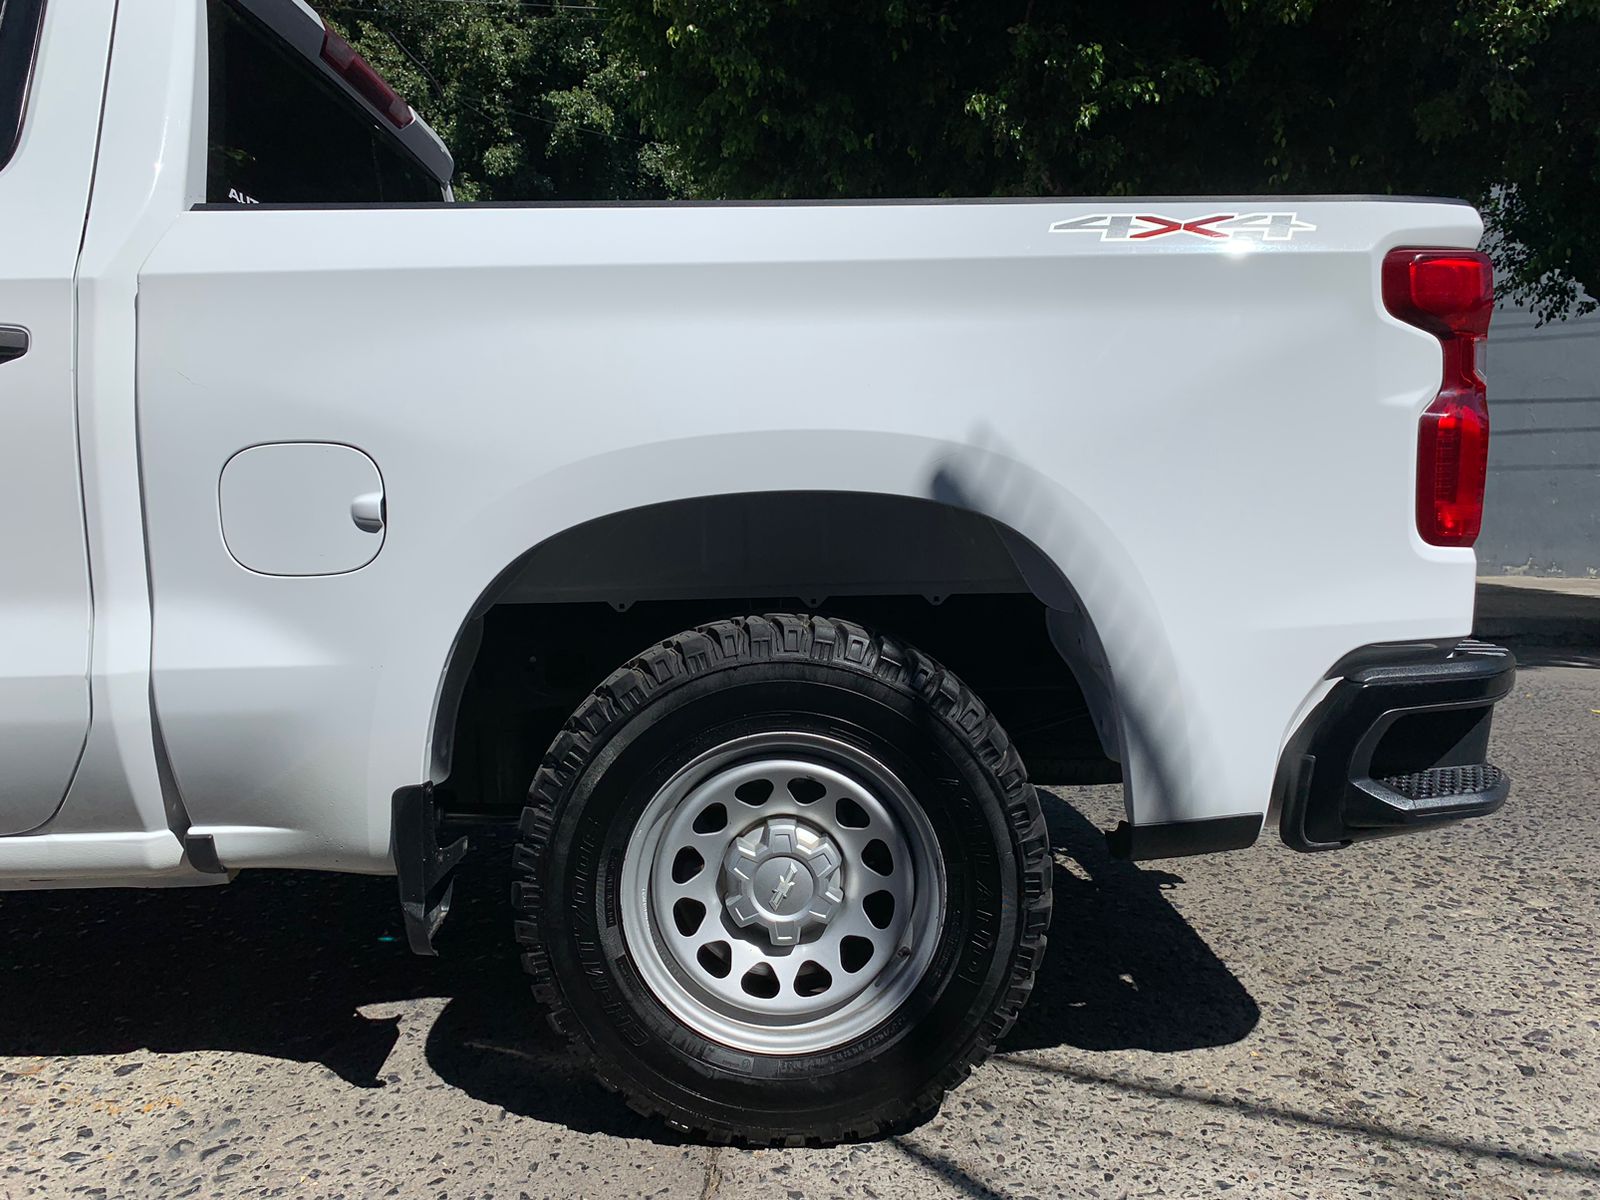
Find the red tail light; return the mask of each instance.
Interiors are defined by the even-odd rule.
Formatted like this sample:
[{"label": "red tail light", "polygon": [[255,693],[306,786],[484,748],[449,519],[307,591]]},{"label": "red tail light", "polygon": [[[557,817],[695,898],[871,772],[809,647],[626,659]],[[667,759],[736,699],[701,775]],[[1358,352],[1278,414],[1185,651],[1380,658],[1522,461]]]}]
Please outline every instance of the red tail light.
[{"label": "red tail light", "polygon": [[345,39],[331,29],[325,28],[321,57],[349,84],[361,95],[372,104],[397,128],[404,128],[413,121],[414,115],[409,105]]},{"label": "red tail light", "polygon": [[1401,249],[1389,252],[1382,266],[1382,294],[1387,310],[1399,319],[1436,335],[1443,350],[1443,376],[1440,391],[1421,419],[1419,431],[1416,516],[1419,535],[1432,545],[1471,547],[1481,528],[1488,451],[1489,419],[1485,382],[1477,367],[1477,348],[1487,334],[1493,303],[1493,271],[1488,256],[1475,252]]}]

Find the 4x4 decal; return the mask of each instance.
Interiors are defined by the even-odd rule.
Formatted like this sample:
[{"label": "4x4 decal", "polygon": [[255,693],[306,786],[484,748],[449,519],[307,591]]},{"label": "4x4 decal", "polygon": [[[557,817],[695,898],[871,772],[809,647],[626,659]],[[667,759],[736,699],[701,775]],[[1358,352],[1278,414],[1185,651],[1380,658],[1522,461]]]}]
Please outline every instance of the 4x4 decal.
[{"label": "4x4 decal", "polygon": [[1258,212],[1254,213],[1221,213],[1193,219],[1172,218],[1158,215],[1112,214],[1097,214],[1055,222],[1050,227],[1050,233],[1098,233],[1100,241],[1138,241],[1179,234],[1214,240],[1252,238],[1264,241],[1288,241],[1298,232],[1314,231],[1317,226],[1300,220],[1296,212]]}]

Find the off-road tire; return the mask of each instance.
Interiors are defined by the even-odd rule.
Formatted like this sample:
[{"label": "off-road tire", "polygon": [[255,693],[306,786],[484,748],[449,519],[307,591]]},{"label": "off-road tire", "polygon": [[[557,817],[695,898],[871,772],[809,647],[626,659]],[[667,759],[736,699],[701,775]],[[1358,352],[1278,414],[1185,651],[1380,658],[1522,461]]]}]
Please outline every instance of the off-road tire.
[{"label": "off-road tire", "polygon": [[[1009,739],[981,701],[952,674],[924,654],[849,622],[815,615],[774,614],[714,622],[668,638],[617,669],[579,706],[550,746],[533,781],[515,852],[513,899],[523,962],[553,1027],[628,1104],[700,1139],[761,1144],[810,1144],[873,1137],[923,1120],[995,1048],[1027,1000],[1044,951],[1051,906],[1051,863],[1039,800]],[[633,823],[660,780],[693,752],[753,729],[785,728],[799,720],[896,758],[920,782],[917,800],[937,828],[949,889],[937,951],[912,997],[868,1035],[818,1054],[784,1057],[743,1052],[704,1038],[670,1014],[633,968],[618,917],[617,875]]]}]

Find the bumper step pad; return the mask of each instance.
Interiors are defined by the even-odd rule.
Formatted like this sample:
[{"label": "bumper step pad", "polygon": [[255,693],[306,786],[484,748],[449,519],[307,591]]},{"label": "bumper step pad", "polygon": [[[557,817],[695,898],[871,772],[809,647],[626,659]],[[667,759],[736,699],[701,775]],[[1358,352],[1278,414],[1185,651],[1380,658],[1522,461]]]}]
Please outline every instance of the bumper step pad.
[{"label": "bumper step pad", "polygon": [[1486,762],[1466,765],[1442,766],[1401,775],[1352,781],[1352,790],[1344,802],[1343,820],[1352,829],[1376,833],[1401,831],[1491,813],[1501,807],[1509,792],[1510,777],[1499,768]]},{"label": "bumper step pad", "polygon": [[1468,766],[1438,767],[1408,775],[1387,777],[1376,781],[1384,788],[1412,802],[1419,807],[1429,807],[1441,802],[1493,791],[1506,776],[1499,768],[1489,763]]}]

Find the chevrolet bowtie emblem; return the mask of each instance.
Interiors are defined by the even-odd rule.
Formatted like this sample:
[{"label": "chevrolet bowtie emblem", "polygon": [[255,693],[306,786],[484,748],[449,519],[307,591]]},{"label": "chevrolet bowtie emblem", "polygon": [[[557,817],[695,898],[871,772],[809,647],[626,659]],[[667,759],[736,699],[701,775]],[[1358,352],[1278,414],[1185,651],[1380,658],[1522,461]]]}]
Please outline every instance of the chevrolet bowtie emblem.
[{"label": "chevrolet bowtie emblem", "polygon": [[799,865],[791,862],[773,890],[771,897],[771,903],[774,908],[780,907],[793,888]]}]

